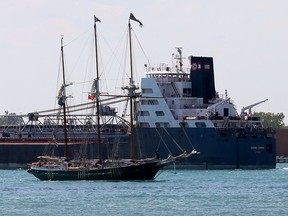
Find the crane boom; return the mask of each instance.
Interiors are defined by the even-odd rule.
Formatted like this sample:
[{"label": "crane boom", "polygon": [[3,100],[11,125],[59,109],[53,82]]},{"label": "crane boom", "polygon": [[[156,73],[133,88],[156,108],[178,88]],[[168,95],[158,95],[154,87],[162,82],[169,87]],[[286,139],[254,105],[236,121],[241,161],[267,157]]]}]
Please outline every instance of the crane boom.
[{"label": "crane boom", "polygon": [[242,108],[241,111],[241,116],[244,116],[246,110],[249,110],[249,114],[251,114],[251,110],[253,107],[265,102],[269,100],[267,99],[261,101],[250,105]]}]

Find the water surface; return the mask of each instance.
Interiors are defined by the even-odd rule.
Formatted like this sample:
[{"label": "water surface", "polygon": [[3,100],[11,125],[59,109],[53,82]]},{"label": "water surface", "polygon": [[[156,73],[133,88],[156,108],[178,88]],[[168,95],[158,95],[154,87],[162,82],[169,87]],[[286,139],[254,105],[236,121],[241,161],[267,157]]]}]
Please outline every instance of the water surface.
[{"label": "water surface", "polygon": [[288,215],[288,164],[277,164],[277,169],[268,170],[177,170],[175,174],[174,170],[164,170],[154,181],[68,181],[64,182],[58,181],[40,181],[23,170],[0,170],[0,215],[12,216],[21,215],[72,215],[156,215],[260,215]]}]

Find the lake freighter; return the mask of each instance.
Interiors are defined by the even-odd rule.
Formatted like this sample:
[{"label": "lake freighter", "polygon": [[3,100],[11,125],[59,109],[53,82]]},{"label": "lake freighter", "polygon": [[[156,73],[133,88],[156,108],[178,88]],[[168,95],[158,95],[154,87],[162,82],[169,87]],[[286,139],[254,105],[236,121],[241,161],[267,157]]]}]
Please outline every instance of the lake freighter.
[{"label": "lake freighter", "polygon": [[[165,158],[170,154],[181,154],[181,148],[191,152],[195,148],[199,153],[176,164],[177,168],[198,169],[268,169],[276,167],[276,153],[275,130],[264,128],[260,119],[251,115],[253,107],[266,101],[264,100],[243,108],[239,114],[226,92],[222,97],[215,91],[213,57],[203,57],[189,56],[189,68],[183,68],[182,48],[177,48],[177,52],[173,54],[174,60],[173,65],[161,64],[156,67],[146,66],[145,78],[141,79],[141,91],[138,95],[135,132],[139,140],[143,142],[145,146],[135,146],[140,153],[134,158],[152,157],[157,150],[161,157]],[[44,150],[54,154],[63,154],[64,144],[63,119],[53,110],[43,112],[31,113],[27,115],[5,115],[1,117],[0,150],[0,168],[12,168],[27,167],[27,163],[35,161],[38,155],[42,155]],[[110,107],[110,102],[104,99],[101,103],[101,115],[102,121],[100,139],[103,144],[98,151],[97,138],[95,115],[80,115],[67,113],[67,134],[70,148],[75,149],[68,153],[73,154],[81,149],[81,143],[86,140],[86,154],[92,158],[100,151],[107,157],[114,155],[115,141],[125,150],[120,153],[122,158],[128,157],[130,153],[130,142],[129,123],[123,118],[118,116],[114,108]],[[71,112],[81,110],[81,105],[70,107]],[[93,107],[96,103],[90,102],[84,105]]]}]

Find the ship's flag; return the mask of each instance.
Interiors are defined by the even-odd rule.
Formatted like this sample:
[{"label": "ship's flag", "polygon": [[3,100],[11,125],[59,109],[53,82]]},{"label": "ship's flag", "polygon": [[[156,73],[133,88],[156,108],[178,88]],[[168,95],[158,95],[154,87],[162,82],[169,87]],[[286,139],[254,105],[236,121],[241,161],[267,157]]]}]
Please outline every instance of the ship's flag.
[{"label": "ship's flag", "polygon": [[92,95],[88,95],[88,99],[90,100],[94,100],[96,98]]},{"label": "ship's flag", "polygon": [[142,22],[135,18],[135,17],[131,12],[130,15],[130,20],[132,20],[138,22],[141,28],[143,26]]},{"label": "ship's flag", "polygon": [[94,22],[96,23],[97,22],[101,22],[95,15],[94,17]]}]

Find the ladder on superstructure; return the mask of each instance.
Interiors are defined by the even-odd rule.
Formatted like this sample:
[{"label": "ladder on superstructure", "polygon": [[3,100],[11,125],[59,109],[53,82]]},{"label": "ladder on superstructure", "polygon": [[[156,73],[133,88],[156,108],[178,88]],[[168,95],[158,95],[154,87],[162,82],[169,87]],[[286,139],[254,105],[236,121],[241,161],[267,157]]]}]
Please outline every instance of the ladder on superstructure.
[{"label": "ladder on superstructure", "polygon": [[180,97],[180,95],[178,91],[176,86],[175,86],[174,82],[171,82],[171,84],[177,97]]}]

